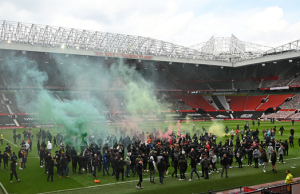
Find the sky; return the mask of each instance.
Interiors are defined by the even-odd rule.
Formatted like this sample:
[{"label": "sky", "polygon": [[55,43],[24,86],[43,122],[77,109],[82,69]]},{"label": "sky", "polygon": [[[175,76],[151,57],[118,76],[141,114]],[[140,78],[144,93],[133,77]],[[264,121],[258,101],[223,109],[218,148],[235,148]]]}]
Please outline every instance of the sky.
[{"label": "sky", "polygon": [[229,37],[232,33],[241,40],[258,44],[274,47],[300,39],[300,1],[293,0],[254,0],[250,1],[234,0],[134,0],[115,0],[111,1],[97,0],[26,0],[9,0],[11,1],[0,0],[0,20],[4,20],[47,25],[115,33],[149,37],[185,46],[189,46],[209,40],[212,36],[219,37]]}]

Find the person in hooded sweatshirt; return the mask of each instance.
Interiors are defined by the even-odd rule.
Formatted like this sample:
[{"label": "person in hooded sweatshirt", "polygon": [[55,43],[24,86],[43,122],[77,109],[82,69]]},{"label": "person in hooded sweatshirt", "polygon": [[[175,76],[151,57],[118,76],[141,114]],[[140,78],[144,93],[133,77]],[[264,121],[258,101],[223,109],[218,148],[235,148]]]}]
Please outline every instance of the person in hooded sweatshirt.
[{"label": "person in hooded sweatshirt", "polygon": [[175,177],[178,178],[177,174],[177,170],[179,166],[178,167],[179,160],[178,162],[178,157],[175,155],[173,163],[174,171],[172,174],[172,176],[173,178],[175,173]]},{"label": "person in hooded sweatshirt", "polygon": [[161,158],[160,162],[157,164],[157,168],[159,172],[159,176],[160,184],[163,185],[163,182],[164,174],[166,170],[166,164],[164,160],[164,158]]},{"label": "person in hooded sweatshirt", "polygon": [[52,145],[50,141],[48,141],[47,148],[48,152],[52,153],[51,152],[52,148]]},{"label": "person in hooded sweatshirt", "polygon": [[20,182],[20,178],[19,180],[16,172],[16,161],[17,160],[13,159],[10,165],[10,174],[11,172],[10,182],[13,183],[12,180],[14,175],[15,177],[16,178],[18,182]]},{"label": "person in hooded sweatshirt", "polygon": [[130,158],[130,154],[128,151],[126,158],[125,157],[126,169],[126,177],[130,177],[129,172],[130,174],[130,166],[131,162]]},{"label": "person in hooded sweatshirt", "polygon": [[126,164],[122,157],[117,161],[116,172],[116,179],[119,180],[119,176],[121,172],[122,175],[122,181],[124,181],[124,165]]},{"label": "person in hooded sweatshirt", "polygon": [[155,180],[156,165],[155,161],[153,157],[154,156],[150,156],[150,158],[148,162],[149,164],[150,178],[150,182],[154,183],[155,184],[154,178]]},{"label": "person in hooded sweatshirt", "polygon": [[139,177],[139,181],[137,185],[136,186],[137,189],[144,189],[141,184],[143,180],[142,175],[143,168],[142,167],[143,162],[141,161],[140,160],[136,166],[136,170]]},{"label": "person in hooded sweatshirt", "polygon": [[108,171],[108,167],[109,167],[107,159],[105,154],[103,154],[102,157],[103,171],[103,177],[105,174],[105,170],[109,176],[110,175]]},{"label": "person in hooded sweatshirt", "polygon": [[[54,179],[53,181],[54,167],[54,162],[55,158],[51,158],[48,163],[47,165],[48,171],[48,176],[47,180],[48,182],[50,177],[51,177],[51,181],[54,182],[56,181]],[[50,155],[51,157],[51,152]]]},{"label": "person in hooded sweatshirt", "polygon": [[187,162],[184,157],[185,156],[181,156],[180,160],[178,164],[179,164],[180,175],[180,179],[178,180],[182,181],[185,180],[185,172],[187,168]]}]

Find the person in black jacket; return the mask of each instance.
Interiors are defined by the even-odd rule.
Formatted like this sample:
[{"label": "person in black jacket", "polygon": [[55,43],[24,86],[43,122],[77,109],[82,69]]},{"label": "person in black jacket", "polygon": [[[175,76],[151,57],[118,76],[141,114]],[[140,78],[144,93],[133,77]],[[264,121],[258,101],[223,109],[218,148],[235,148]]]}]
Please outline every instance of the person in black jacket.
[{"label": "person in black jacket", "polygon": [[2,156],[4,163],[4,169],[5,171],[7,167],[8,169],[8,156],[5,150],[4,153]]},{"label": "person in black jacket", "polygon": [[133,151],[132,154],[130,157],[131,162],[130,167],[132,171],[133,175],[133,178],[135,176],[136,172],[135,168],[136,166],[136,159],[137,157],[135,153]]},{"label": "person in black jacket", "polygon": [[142,161],[138,161],[140,162],[136,165],[136,171],[139,177],[139,181],[137,185],[136,186],[137,189],[143,189],[144,187],[143,188],[141,184],[143,180],[142,175],[142,169],[143,171],[142,166],[143,162]]},{"label": "person in black jacket", "polygon": [[181,156],[181,158],[178,164],[179,164],[180,175],[180,179],[179,180],[181,181],[185,180],[185,172],[187,169],[187,163],[185,159],[184,160],[184,156]]},{"label": "person in black jacket", "polygon": [[272,171],[275,173],[277,173],[276,168],[276,163],[277,159],[275,150],[273,150],[271,155],[272,169],[273,167]]},{"label": "person in black jacket", "polygon": [[223,173],[225,169],[226,174],[226,178],[228,178],[227,170],[228,168],[229,163],[229,159],[227,157],[225,153],[222,158],[222,170],[221,177],[223,177]]},{"label": "person in black jacket", "polygon": [[164,172],[166,171],[166,163],[164,162],[164,158],[161,158],[160,162],[157,164],[157,168],[159,172],[159,176],[160,184],[163,185]]},{"label": "person in black jacket", "polygon": [[97,178],[96,174],[96,170],[98,165],[98,159],[97,154],[94,154],[94,156],[91,161],[91,165],[93,173],[93,178]]},{"label": "person in black jacket", "polygon": [[37,145],[38,155],[40,155],[40,151],[41,147],[40,142],[38,139]]},{"label": "person in black jacket", "polygon": [[[73,155],[72,156],[72,170],[73,174],[75,174],[77,169],[77,163],[79,163],[78,160],[77,152]],[[72,154],[72,151],[71,152]]]},{"label": "person in black jacket", "polygon": [[116,180],[119,180],[119,175],[121,172],[122,176],[122,181],[124,181],[124,167],[125,163],[122,157],[117,161],[116,172]]},{"label": "person in black jacket", "polygon": [[197,165],[196,167],[197,163],[197,160],[195,156],[195,158],[191,156],[190,155],[191,159],[191,162],[189,166],[187,167],[191,166],[191,177],[189,181],[192,181],[194,171],[198,177],[198,180],[200,180],[200,177],[197,171]]},{"label": "person in black jacket", "polygon": [[60,177],[61,179],[64,175],[65,172],[67,178],[69,178],[67,170],[68,160],[67,162],[67,157],[62,154],[61,153],[61,157],[60,164],[62,173]]},{"label": "person in black jacket", "polygon": [[178,159],[178,157],[176,156],[175,155],[173,163],[174,171],[172,174],[172,178],[173,177],[175,173],[175,177],[178,178],[177,174],[178,162],[179,164]]},{"label": "person in black jacket", "polygon": [[[51,177],[51,181],[53,182],[56,180],[53,180],[54,168],[55,164],[54,166],[54,162],[55,158],[51,159],[50,159],[47,164],[48,170],[47,168],[48,172],[48,176],[47,180],[48,182],[50,177]],[[51,157],[51,154],[50,155]]]},{"label": "person in black jacket", "polygon": [[83,163],[84,157],[83,158],[83,153],[82,153],[76,158],[78,159],[78,163],[79,167],[78,174],[82,174]]},{"label": "person in black jacket", "polygon": [[46,153],[44,154],[46,155],[44,161],[45,159],[45,174],[47,174],[48,168],[48,164],[52,159],[50,151],[49,153],[48,150],[45,150]]},{"label": "person in black jacket", "polygon": [[206,156],[203,156],[202,154],[203,159],[204,158],[201,162],[201,163],[205,176],[204,180],[205,179],[209,179],[208,170],[209,165],[209,161]]},{"label": "person in black jacket", "polygon": [[17,160],[13,159],[10,165],[10,172],[11,170],[10,174],[11,172],[10,182],[13,183],[12,181],[13,177],[14,174],[18,182],[20,182],[20,178],[19,180],[16,172],[16,161]]},{"label": "person in black jacket", "polygon": [[98,160],[98,172],[101,172],[102,168],[102,161],[101,163],[102,159],[102,155],[101,150],[98,150],[97,154]]}]

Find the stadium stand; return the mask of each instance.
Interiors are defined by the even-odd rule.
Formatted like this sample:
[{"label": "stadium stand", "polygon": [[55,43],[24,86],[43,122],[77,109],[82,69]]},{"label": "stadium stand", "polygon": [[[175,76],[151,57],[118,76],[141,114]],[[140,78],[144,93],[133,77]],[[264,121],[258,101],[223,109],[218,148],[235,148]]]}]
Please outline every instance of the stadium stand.
[{"label": "stadium stand", "polygon": [[17,103],[17,102],[15,94],[5,94],[6,98],[11,102],[9,105],[13,113],[21,113],[23,112],[19,107]]},{"label": "stadium stand", "polygon": [[186,96],[198,105],[200,105],[196,108],[202,108],[204,110],[215,110],[215,108],[200,94],[190,94],[186,95]]},{"label": "stadium stand", "polygon": [[161,98],[158,97],[163,104],[167,103],[167,104],[171,106],[172,110],[191,110],[192,108],[191,106],[187,105],[185,101],[178,99],[170,95],[165,96],[167,97]]},{"label": "stadium stand", "polygon": [[255,89],[259,88],[259,86],[260,82],[258,81],[234,81],[233,84],[234,82],[234,87],[235,89],[250,90],[257,90]]},{"label": "stadium stand", "polygon": [[225,108],[220,101],[218,97],[213,95],[214,96],[211,96],[214,103],[215,103],[219,110],[225,110]]},{"label": "stadium stand", "polygon": [[285,99],[289,97],[291,97],[295,94],[282,94],[280,95],[269,95],[268,98],[267,102],[263,103],[262,104],[259,108],[256,109],[262,111],[269,109],[267,108],[274,108],[279,106],[284,103]]},{"label": "stadium stand", "polygon": [[300,94],[298,93],[299,94],[295,94],[292,98],[293,99],[287,102],[285,102],[279,107],[282,109],[300,109]]},{"label": "stadium stand", "polygon": [[245,110],[254,110],[261,104],[261,100],[266,97],[268,96],[266,95],[262,95],[256,96],[252,95],[248,95],[244,109]]},{"label": "stadium stand", "polygon": [[278,111],[277,113],[273,113],[266,115],[262,116],[262,118],[287,118],[294,114],[296,112],[294,111]]},{"label": "stadium stand", "polygon": [[220,102],[225,109],[225,110],[229,110],[230,108],[229,104],[228,104],[225,96],[223,95],[218,95],[217,97]]},{"label": "stadium stand", "polygon": [[245,94],[236,96],[232,95],[226,95],[226,99],[229,100],[230,98],[231,102],[229,103],[231,110],[237,111],[235,110],[243,110],[244,108],[247,97],[247,95]]}]

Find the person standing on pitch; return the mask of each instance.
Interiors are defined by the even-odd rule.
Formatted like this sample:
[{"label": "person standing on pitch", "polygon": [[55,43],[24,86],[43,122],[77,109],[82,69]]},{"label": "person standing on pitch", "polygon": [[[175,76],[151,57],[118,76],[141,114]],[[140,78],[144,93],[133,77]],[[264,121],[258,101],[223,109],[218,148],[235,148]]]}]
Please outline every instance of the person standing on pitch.
[{"label": "person standing on pitch", "polygon": [[276,150],[273,150],[271,155],[272,169],[273,167],[272,171],[275,173],[277,173],[276,169],[276,165],[277,157],[275,151]]},{"label": "person standing on pitch", "polygon": [[137,175],[139,176],[139,181],[137,185],[136,186],[137,189],[144,189],[141,184],[143,180],[142,175],[142,169],[143,171],[142,166],[143,162],[141,161],[140,160],[136,166]]},{"label": "person standing on pitch", "polygon": [[284,147],[282,144],[281,146],[278,150],[279,159],[279,163],[282,163],[280,162],[285,163],[283,160],[283,151]]},{"label": "person standing on pitch", "polygon": [[159,176],[160,184],[163,185],[164,172],[166,171],[166,163],[164,162],[164,158],[161,158],[160,162],[157,164],[157,168],[159,172]]},{"label": "person standing on pitch", "polygon": [[222,170],[221,177],[223,177],[223,173],[225,169],[226,174],[226,178],[228,178],[227,170],[228,168],[229,160],[226,155],[225,153],[222,158]]},{"label": "person standing on pitch", "polygon": [[290,147],[294,147],[294,136],[291,134],[289,137],[289,139]]},{"label": "person standing on pitch", "polygon": [[16,178],[18,182],[20,182],[20,178],[19,180],[16,172],[16,161],[17,160],[13,159],[10,165],[11,176],[10,179],[10,183],[14,183],[12,182],[13,176],[14,175],[15,175],[15,179]]},{"label": "person standing on pitch", "polygon": [[[93,174],[93,178],[97,178],[96,174],[96,170],[98,165],[98,159],[97,154],[94,154],[94,156],[91,161],[91,165]],[[118,181],[118,176],[117,179]]]},{"label": "person standing on pitch", "polygon": [[197,163],[197,159],[192,157],[193,156],[189,156],[191,157],[191,162],[189,166],[187,167],[191,166],[191,177],[189,181],[192,181],[193,175],[194,171],[198,177],[198,180],[200,180],[200,177],[197,171],[197,165],[196,167]]},{"label": "person standing on pitch", "polygon": [[[150,179],[150,183],[151,182],[155,184],[154,178],[155,180],[156,165],[155,161],[153,156],[150,156],[150,160],[148,161],[149,163]],[[178,160],[177,163],[178,165]],[[176,175],[177,177],[177,172]]]},{"label": "person standing on pitch", "polygon": [[[47,180],[48,182],[50,177],[51,177],[51,181],[54,182],[56,181],[54,179],[53,181],[54,168],[54,164],[55,156],[54,158],[49,160],[47,164],[48,170],[48,176]],[[51,158],[51,154],[50,152],[50,156]]]}]

